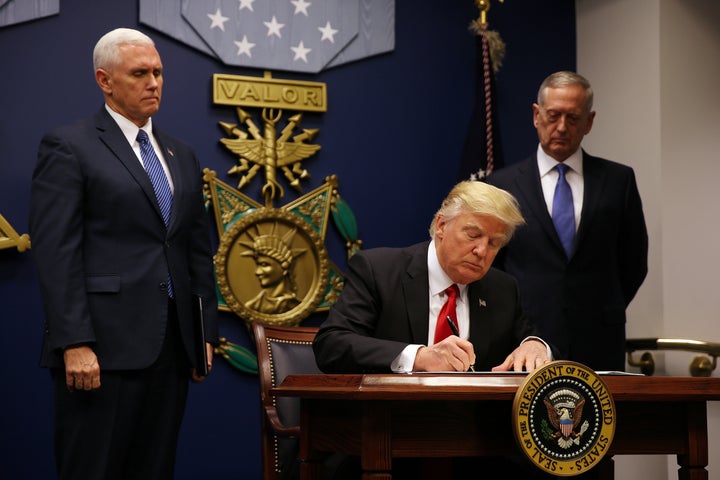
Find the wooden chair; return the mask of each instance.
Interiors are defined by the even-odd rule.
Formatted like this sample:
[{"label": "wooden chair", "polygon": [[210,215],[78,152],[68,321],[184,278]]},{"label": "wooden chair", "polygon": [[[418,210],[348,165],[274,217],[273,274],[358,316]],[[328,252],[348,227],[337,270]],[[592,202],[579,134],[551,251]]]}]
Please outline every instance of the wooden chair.
[{"label": "wooden chair", "polygon": [[310,327],[276,326],[255,322],[252,327],[257,351],[261,401],[261,419],[263,475],[263,480],[276,480],[290,478],[297,467],[296,462],[298,447],[300,408],[300,399],[284,397],[274,397],[269,390],[278,385],[290,374],[310,374],[321,373],[316,364],[311,344],[319,328]]}]

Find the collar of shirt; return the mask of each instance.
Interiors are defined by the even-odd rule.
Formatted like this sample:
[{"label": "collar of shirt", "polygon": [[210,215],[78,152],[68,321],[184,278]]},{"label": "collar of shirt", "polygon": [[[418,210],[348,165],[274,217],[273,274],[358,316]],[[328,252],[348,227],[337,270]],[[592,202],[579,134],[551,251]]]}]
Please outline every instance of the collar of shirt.
[{"label": "collar of shirt", "polygon": [[[583,172],[582,149],[579,149],[563,162],[571,169],[566,174],[566,179],[571,189],[573,196],[573,203],[575,215],[575,227],[578,228],[583,205],[584,187]],[[558,173],[554,167],[560,163],[545,153],[540,145],[538,145],[537,154],[537,161],[543,195],[548,212],[552,215],[552,208],[555,188],[557,183]]]},{"label": "collar of shirt", "polygon": [[[553,179],[556,183],[557,177],[557,171],[552,169],[561,162],[559,162],[548,155],[547,155],[540,145],[538,145],[537,154],[537,159],[540,176],[542,178],[549,174],[553,174]],[[581,177],[583,176],[582,150],[580,148],[575,152],[562,163],[566,164],[570,169]]]},{"label": "collar of shirt", "polygon": [[[126,139],[135,153],[140,163],[144,168],[140,152],[140,146],[137,140],[137,135],[140,129],[135,124],[125,117],[111,109],[106,103],[105,108],[118,125]],[[142,128],[147,134],[153,148],[159,159],[169,183],[172,192],[174,193],[174,183],[170,174],[168,164],[160,147],[152,132],[152,118],[150,118]]]},{"label": "collar of shirt", "polygon": [[[137,144],[137,135],[140,129],[130,120],[113,110],[106,104],[105,107],[108,112],[118,125],[130,145],[135,147]],[[142,128],[146,132],[154,147],[157,151],[156,142],[152,133],[152,118],[150,118]],[[138,148],[138,155],[139,153],[139,146]]]},{"label": "collar of shirt", "polygon": [[[434,240],[432,240],[429,245],[427,259],[429,283],[429,292],[428,345],[433,345],[434,335],[439,313],[447,298],[445,291],[448,287],[454,283],[442,268],[438,260]],[[469,334],[469,315],[467,305],[467,285],[463,284],[458,284],[460,294],[456,302],[456,312],[460,336],[467,339]]]}]

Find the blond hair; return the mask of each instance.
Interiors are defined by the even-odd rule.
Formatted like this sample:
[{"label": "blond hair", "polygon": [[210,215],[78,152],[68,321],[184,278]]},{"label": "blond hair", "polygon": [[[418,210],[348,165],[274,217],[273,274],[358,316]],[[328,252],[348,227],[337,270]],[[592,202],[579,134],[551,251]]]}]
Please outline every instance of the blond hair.
[{"label": "blond hair", "polygon": [[518,203],[514,196],[508,192],[481,181],[464,181],[455,185],[443,202],[433,218],[429,230],[430,236],[434,238],[438,216],[442,216],[448,221],[463,213],[470,213],[487,216],[494,217],[507,226],[505,244],[509,241],[517,228],[525,223]]}]

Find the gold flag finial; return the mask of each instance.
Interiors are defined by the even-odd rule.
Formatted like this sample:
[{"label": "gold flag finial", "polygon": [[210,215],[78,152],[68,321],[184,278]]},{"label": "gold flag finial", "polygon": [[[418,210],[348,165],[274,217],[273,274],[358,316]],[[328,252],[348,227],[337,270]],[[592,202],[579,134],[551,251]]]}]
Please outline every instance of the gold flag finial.
[{"label": "gold flag finial", "polygon": [[[490,8],[491,0],[473,0],[480,11],[480,16],[476,19],[471,21],[469,27],[471,31],[475,34],[483,37],[483,41],[487,43],[487,47],[491,58],[492,69],[495,74],[501,67],[505,53],[506,47],[504,42],[498,32],[488,29],[487,14]],[[503,4],[505,0],[497,0]]]},{"label": "gold flag finial", "polygon": [[[487,24],[487,15],[490,8],[491,0],[475,0],[476,5],[480,11],[479,24],[483,25]],[[501,4],[505,0],[499,0]]]}]

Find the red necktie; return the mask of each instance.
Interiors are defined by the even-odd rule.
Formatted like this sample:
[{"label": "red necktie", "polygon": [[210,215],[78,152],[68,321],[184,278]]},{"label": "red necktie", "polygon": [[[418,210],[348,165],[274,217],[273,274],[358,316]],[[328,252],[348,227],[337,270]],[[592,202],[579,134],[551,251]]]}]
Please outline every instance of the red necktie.
[{"label": "red necktie", "polygon": [[459,332],[456,311],[456,300],[460,290],[456,284],[453,284],[445,290],[448,299],[441,309],[437,322],[434,340],[434,343],[438,343],[447,337],[454,334],[447,321],[447,317],[449,317]]}]

